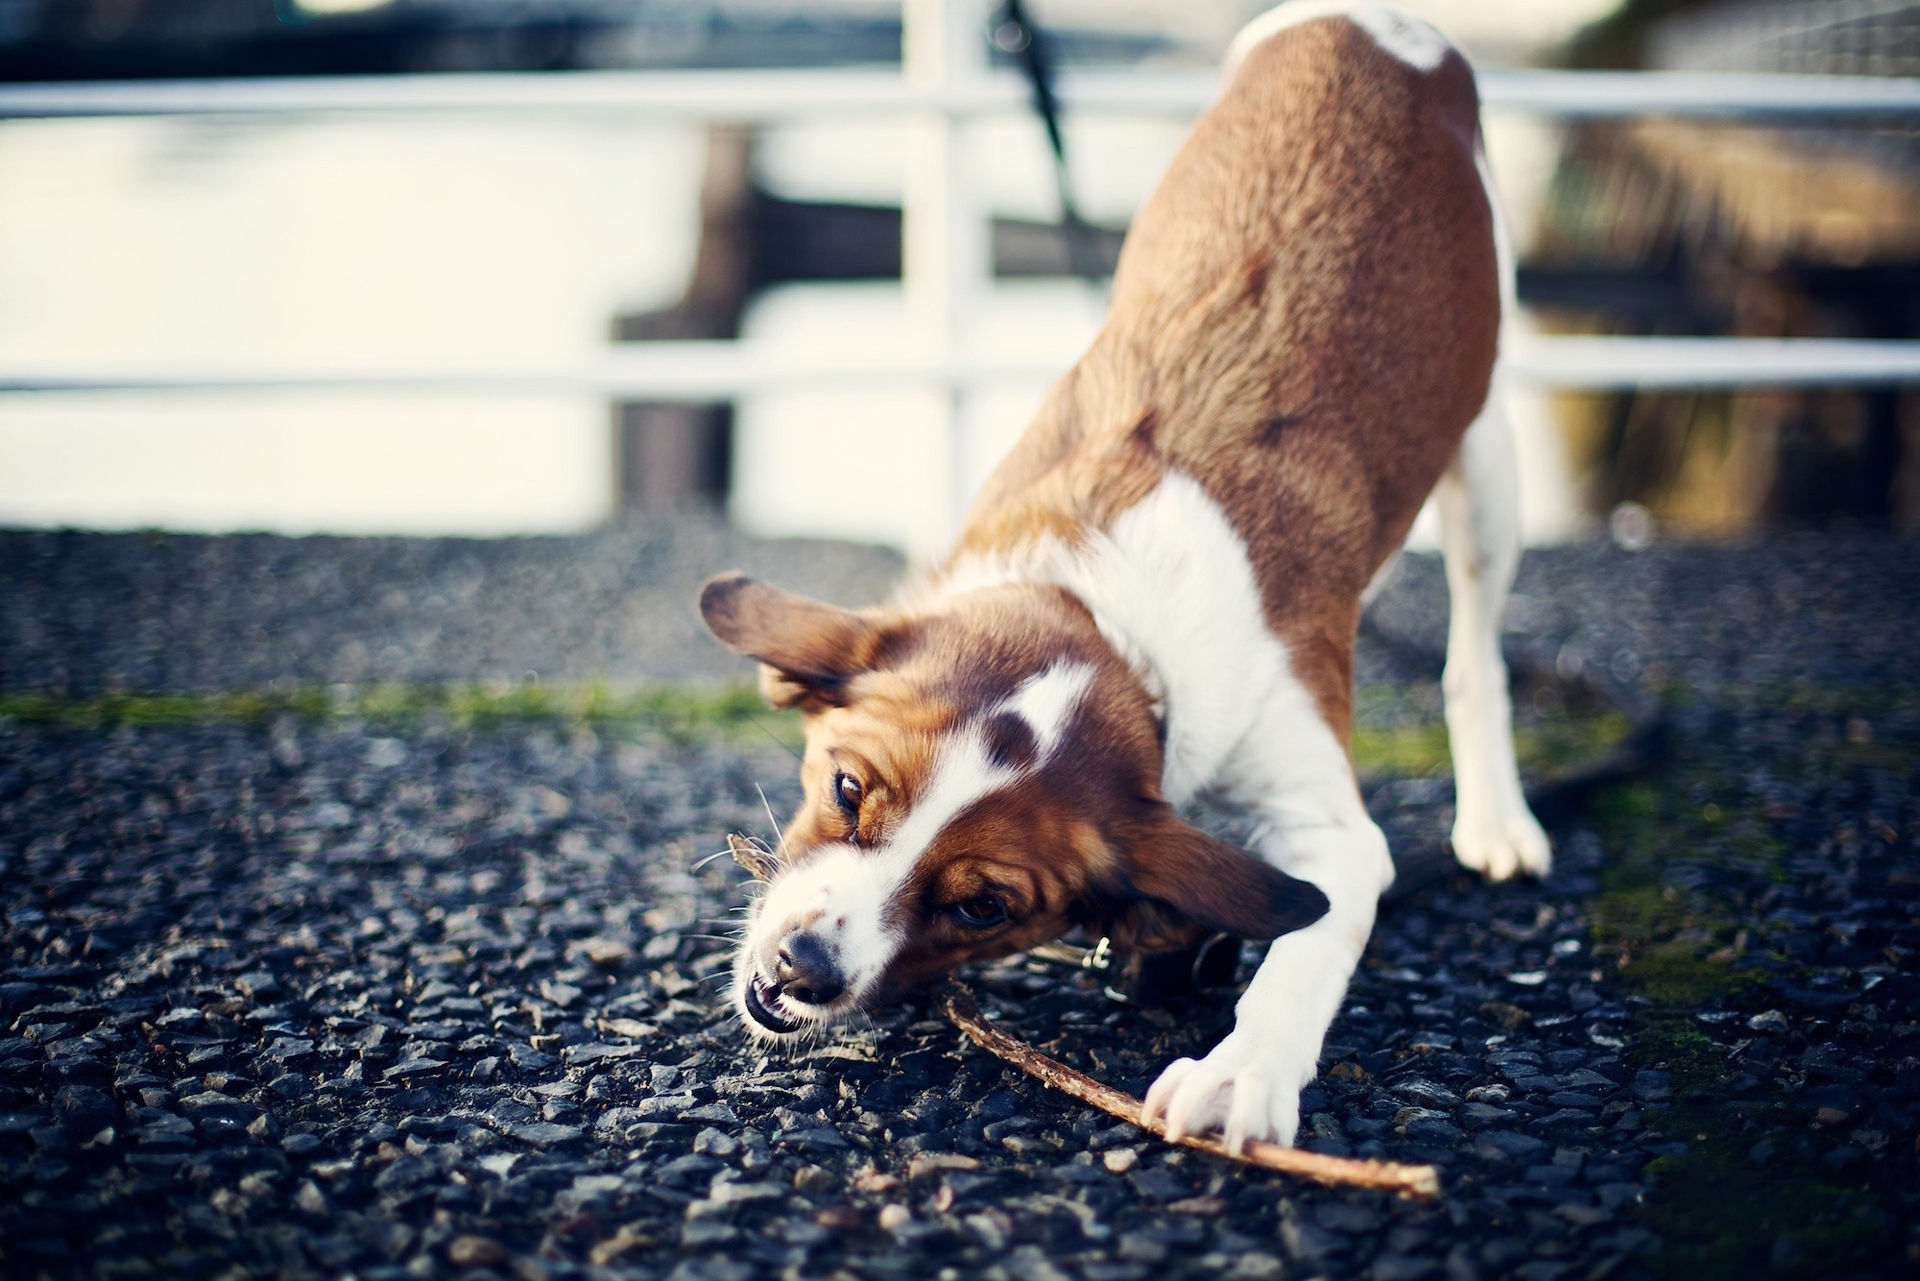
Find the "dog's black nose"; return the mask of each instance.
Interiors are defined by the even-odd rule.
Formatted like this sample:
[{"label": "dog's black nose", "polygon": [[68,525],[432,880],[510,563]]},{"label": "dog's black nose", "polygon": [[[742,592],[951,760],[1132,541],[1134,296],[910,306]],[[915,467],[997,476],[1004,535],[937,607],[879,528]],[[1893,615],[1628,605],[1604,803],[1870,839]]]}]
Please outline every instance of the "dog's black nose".
[{"label": "dog's black nose", "polygon": [[788,935],[779,949],[776,977],[783,992],[799,1002],[820,1005],[831,1003],[845,991],[845,980],[819,937],[807,931]]}]

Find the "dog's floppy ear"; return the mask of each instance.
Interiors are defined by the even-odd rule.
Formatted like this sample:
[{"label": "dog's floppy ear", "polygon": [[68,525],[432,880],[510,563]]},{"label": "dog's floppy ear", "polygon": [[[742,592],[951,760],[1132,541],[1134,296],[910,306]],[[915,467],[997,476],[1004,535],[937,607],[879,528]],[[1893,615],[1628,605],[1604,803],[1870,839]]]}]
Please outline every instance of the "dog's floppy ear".
[{"label": "dog's floppy ear", "polygon": [[761,684],[768,701],[777,707],[802,706],[806,711],[839,704],[845,680],[865,665],[877,635],[874,625],[860,614],[777,588],[737,572],[713,578],[703,586],[699,603],[703,619],[714,636],[732,650],[762,662]]},{"label": "dog's floppy ear", "polygon": [[1314,923],[1328,911],[1328,901],[1321,890],[1187,824],[1165,806],[1123,857],[1128,887],[1108,932],[1116,944],[1131,951],[1163,950],[1192,942],[1198,933],[1223,932],[1251,940],[1269,940]]}]

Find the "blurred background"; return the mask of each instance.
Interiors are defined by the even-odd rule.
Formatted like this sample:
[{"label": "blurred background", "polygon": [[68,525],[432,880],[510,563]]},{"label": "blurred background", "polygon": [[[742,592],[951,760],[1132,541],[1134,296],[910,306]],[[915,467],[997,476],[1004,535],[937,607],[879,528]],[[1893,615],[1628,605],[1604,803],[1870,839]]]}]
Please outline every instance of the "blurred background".
[{"label": "blurred background", "polygon": [[[1027,7],[1059,72],[1073,231],[1064,230],[1054,159],[1022,78],[1024,37],[991,0],[0,0],[0,525],[490,536],[580,532],[639,515],[718,508],[751,533],[859,539],[931,555],[951,532],[967,497],[1098,326],[1114,248],[1207,95],[1224,45],[1265,0],[1033,0]],[[1522,254],[1520,331],[1537,355],[1516,388],[1530,541],[1735,535],[1786,524],[1920,525],[1920,362],[1901,341],[1920,337],[1920,171],[1912,77],[1920,74],[1920,4],[1903,0],[1400,0],[1453,34],[1486,73],[1491,163]],[[1755,349],[1643,379],[1632,353],[1595,373],[1553,341],[1625,336],[1839,339],[1792,370]],[[1903,88],[1906,108],[1847,112],[1798,85],[1805,111],[1770,110],[1754,74]],[[1721,109],[1655,109],[1687,84],[1732,94]]]}]

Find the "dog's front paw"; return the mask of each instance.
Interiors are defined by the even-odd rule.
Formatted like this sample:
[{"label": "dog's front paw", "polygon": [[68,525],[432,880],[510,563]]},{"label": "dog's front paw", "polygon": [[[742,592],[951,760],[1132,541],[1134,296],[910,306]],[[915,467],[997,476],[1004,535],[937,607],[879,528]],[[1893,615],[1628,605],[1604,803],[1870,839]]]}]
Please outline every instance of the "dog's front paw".
[{"label": "dog's front paw", "polygon": [[1300,1089],[1312,1078],[1314,1066],[1310,1058],[1303,1068],[1282,1048],[1260,1044],[1236,1030],[1203,1059],[1182,1058],[1169,1065],[1149,1089],[1143,1106],[1142,1121],[1149,1123],[1164,1116],[1168,1140],[1219,1130],[1229,1151],[1239,1154],[1250,1139],[1292,1146],[1298,1130]]},{"label": "dog's front paw", "polygon": [[1520,872],[1543,878],[1551,869],[1551,847],[1549,839],[1535,818],[1524,806],[1511,813],[1461,811],[1452,830],[1451,840],[1458,862],[1496,881],[1507,879]]}]

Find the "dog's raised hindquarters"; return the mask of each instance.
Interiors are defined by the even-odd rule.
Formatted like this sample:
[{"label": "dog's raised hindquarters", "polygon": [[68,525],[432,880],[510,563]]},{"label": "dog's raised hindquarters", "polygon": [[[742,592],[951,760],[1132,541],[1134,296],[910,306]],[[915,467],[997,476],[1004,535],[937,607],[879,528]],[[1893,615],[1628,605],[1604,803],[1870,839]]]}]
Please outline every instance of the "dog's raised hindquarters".
[{"label": "dog's raised hindquarters", "polygon": [[[1219,1046],[1166,1068],[1145,1101],[1171,1132],[1293,1142],[1299,1103],[1393,873],[1385,841],[1363,806],[1348,755],[1353,645],[1362,594],[1437,484],[1454,610],[1444,691],[1459,783],[1458,856],[1494,876],[1546,869],[1547,846],[1518,786],[1497,630],[1517,551],[1511,446],[1492,398],[1504,255],[1480,160],[1477,95],[1465,60],[1426,23],[1372,6],[1283,7],[1237,41],[1220,102],[1202,118],[1128,235],[1105,329],[986,484],[950,557],[879,610],[845,611],[733,575],[708,584],[701,610],[721,641],[760,660],[768,698],[806,713],[805,799],[789,825],[736,961],[735,999],[749,1030],[772,1039],[804,1035],[962,962],[1009,954],[1081,927],[1137,949],[1172,946],[1215,929],[1272,942]],[[1181,821],[1176,809],[1205,788],[1225,793],[1260,819],[1251,850],[1234,849]]]}]

